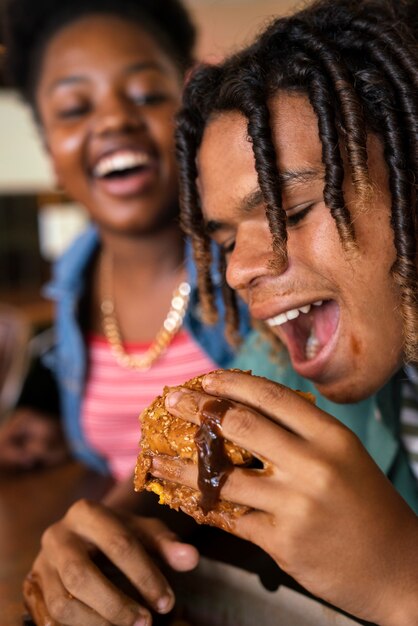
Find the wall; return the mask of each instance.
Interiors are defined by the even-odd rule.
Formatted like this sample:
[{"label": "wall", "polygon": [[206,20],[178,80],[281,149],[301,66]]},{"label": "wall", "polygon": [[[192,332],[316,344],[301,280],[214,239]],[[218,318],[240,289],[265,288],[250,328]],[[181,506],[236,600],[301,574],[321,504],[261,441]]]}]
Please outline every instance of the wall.
[{"label": "wall", "polygon": [[231,53],[241,46],[251,42],[253,38],[272,17],[288,13],[298,6],[296,0],[184,0],[195,18],[195,22],[199,29],[200,37],[198,52],[199,57],[215,61],[227,53]]}]

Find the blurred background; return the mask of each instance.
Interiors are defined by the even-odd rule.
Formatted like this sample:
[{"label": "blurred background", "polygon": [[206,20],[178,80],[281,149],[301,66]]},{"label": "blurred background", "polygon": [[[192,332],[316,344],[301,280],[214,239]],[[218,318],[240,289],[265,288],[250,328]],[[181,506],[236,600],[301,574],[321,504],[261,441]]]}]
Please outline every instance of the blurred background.
[{"label": "blurred background", "polygon": [[[48,280],[51,262],[61,253],[84,226],[86,218],[83,209],[62,196],[57,189],[39,137],[29,112],[14,92],[6,87],[0,74],[0,303],[16,306],[28,320],[34,330],[48,325],[52,315],[51,304],[43,299],[40,292],[42,284]],[[185,0],[199,29],[198,55],[200,59],[217,61],[226,54],[251,41],[253,37],[273,15],[284,14],[297,4],[295,0]],[[0,0],[1,11],[4,0]]]}]

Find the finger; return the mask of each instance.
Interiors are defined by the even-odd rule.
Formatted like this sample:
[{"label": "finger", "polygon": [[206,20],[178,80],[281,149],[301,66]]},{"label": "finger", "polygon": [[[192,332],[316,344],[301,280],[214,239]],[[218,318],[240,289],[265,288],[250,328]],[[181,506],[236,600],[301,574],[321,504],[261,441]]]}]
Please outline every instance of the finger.
[{"label": "finger", "polygon": [[[44,539],[44,547],[49,552],[53,549],[56,555],[54,562],[56,569],[55,577],[49,574],[47,588],[46,602],[52,614],[60,612],[70,613],[72,609],[72,601],[77,600],[77,611],[83,606],[87,607],[103,620],[116,626],[131,626],[142,618],[144,624],[152,624],[149,612],[114,586],[111,582],[90,559],[84,543],[74,536],[63,538],[62,533],[59,529],[54,535],[57,545],[53,539]],[[75,621],[74,626],[84,622]],[[55,581],[54,590],[50,581]],[[68,617],[62,621],[67,625]],[[71,595],[71,603],[67,602]],[[54,579],[59,577],[59,582]]]},{"label": "finger", "polygon": [[204,389],[207,393],[232,399],[262,413],[286,428],[304,438],[310,440],[316,437],[322,437],[325,429],[337,421],[304,397],[287,387],[262,377],[254,376],[244,372],[237,372],[225,370],[220,370],[204,376],[202,384]]},{"label": "finger", "polygon": [[[272,512],[274,503],[278,496],[279,487],[277,481],[273,479],[271,471],[267,474],[264,470],[243,469],[235,467],[221,489],[221,499],[238,504],[261,510]],[[166,456],[154,456],[150,473],[157,478],[164,479],[199,490],[198,483],[198,467],[193,463],[176,459]]]},{"label": "finger", "polygon": [[110,510],[97,503],[81,500],[76,508],[72,506],[66,517],[71,527],[77,534],[93,544],[106,555],[109,559],[132,583],[148,603],[160,612],[166,612],[172,608],[174,601],[174,595],[165,578],[139,541],[132,529]]},{"label": "finger", "polygon": [[109,622],[83,604],[66,591],[57,575],[52,570],[48,570],[48,585],[43,586],[41,577],[39,573],[33,572],[24,580],[23,591],[25,603],[33,618],[37,626],[57,626],[60,624],[66,624],[66,626],[79,626],[79,624],[89,624],[89,626],[110,626]]},{"label": "finger", "polygon": [[[282,428],[276,423],[251,409],[236,402],[230,402],[228,407],[223,416],[221,424],[223,436],[249,451],[259,458],[283,467],[292,462],[292,458],[301,452],[301,439],[289,430]],[[166,406],[173,415],[192,422],[199,425],[202,412],[210,413],[213,409],[213,398],[206,394],[185,389],[181,389],[169,394],[166,399]],[[212,402],[208,410],[208,398]]]},{"label": "finger", "polygon": [[24,603],[31,617],[37,626],[57,626],[57,623],[52,618],[50,613],[47,608],[41,589],[35,574],[30,573],[23,582],[23,593]]},{"label": "finger", "polygon": [[272,548],[270,540],[272,525],[276,526],[277,523],[275,518],[271,514],[261,511],[254,510],[234,520],[232,531],[234,535],[257,545],[264,550],[267,554],[271,554],[271,548]]},{"label": "finger", "polygon": [[193,569],[197,566],[199,559],[199,552],[195,547],[189,544],[179,541],[177,535],[167,528],[164,523],[157,519],[151,518],[137,518],[136,526],[138,533],[145,545],[146,545],[157,554],[175,570],[180,571],[189,571]]}]

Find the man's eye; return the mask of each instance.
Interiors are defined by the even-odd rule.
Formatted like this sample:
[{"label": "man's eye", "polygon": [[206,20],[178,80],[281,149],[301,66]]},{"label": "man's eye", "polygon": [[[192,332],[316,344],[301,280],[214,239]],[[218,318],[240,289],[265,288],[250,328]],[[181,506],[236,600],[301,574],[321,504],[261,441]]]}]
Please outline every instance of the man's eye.
[{"label": "man's eye", "polygon": [[312,203],[308,205],[301,205],[300,207],[296,207],[287,212],[287,223],[290,227],[294,226],[304,219],[313,207],[315,205]]},{"label": "man's eye", "polygon": [[223,251],[225,255],[231,254],[233,252],[235,245],[235,240],[230,241],[226,242],[225,243],[221,245]]},{"label": "man's eye", "polygon": [[132,99],[135,104],[139,106],[143,106],[160,104],[167,101],[168,97],[165,93],[150,93],[148,94],[144,94],[132,95]]}]

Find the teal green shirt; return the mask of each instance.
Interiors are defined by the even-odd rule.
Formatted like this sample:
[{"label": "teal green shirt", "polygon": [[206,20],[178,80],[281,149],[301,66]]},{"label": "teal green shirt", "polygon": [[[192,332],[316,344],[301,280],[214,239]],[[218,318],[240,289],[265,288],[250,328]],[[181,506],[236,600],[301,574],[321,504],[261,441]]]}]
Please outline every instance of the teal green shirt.
[{"label": "teal green shirt", "polygon": [[277,358],[272,358],[272,346],[257,333],[253,332],[247,338],[233,363],[232,367],[249,370],[254,374],[279,382],[294,389],[312,392],[316,398],[316,405],[339,420],[353,431],[359,438],[377,464],[392,482],[398,491],[413,509],[418,514],[418,484],[408,463],[407,455],[402,447],[399,436],[400,398],[400,373],[396,375],[376,394],[358,403],[348,404],[337,404],[320,395],[312,382],[299,376],[292,368],[285,352]]}]

